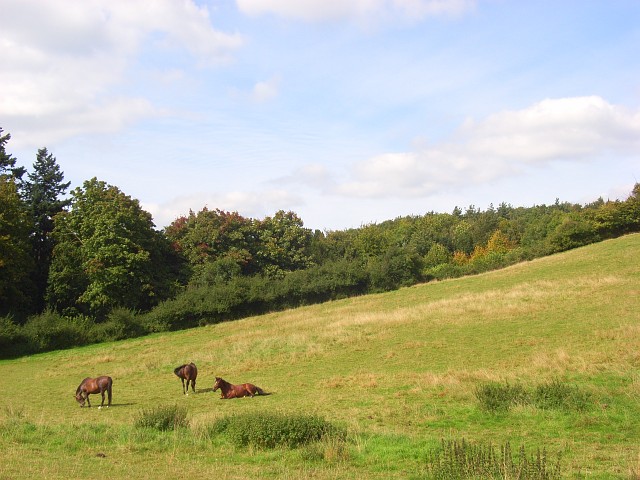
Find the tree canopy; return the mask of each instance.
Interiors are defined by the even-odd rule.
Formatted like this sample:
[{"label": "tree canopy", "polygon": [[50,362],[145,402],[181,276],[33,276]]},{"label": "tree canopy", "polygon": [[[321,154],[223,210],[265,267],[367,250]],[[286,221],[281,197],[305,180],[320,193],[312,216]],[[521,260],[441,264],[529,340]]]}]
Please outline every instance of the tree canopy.
[{"label": "tree canopy", "polygon": [[153,262],[166,256],[167,250],[164,237],[154,230],[151,215],[140,207],[139,202],[124,194],[116,187],[94,178],[72,192],[71,209],[56,216],[53,233],[56,243],[54,248],[48,287],[48,303],[56,309],[71,314],[84,313],[100,318],[116,307],[146,310],[164,299],[175,279],[168,275],[168,269],[159,267]]}]

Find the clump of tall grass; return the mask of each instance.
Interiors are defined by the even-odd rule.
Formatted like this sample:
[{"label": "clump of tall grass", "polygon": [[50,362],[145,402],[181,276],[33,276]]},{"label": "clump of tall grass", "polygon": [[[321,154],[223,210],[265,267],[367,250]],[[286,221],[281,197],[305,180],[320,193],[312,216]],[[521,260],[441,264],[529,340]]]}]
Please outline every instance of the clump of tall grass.
[{"label": "clump of tall grass", "polygon": [[175,405],[167,405],[165,406],[159,406],[141,410],[136,420],[134,426],[140,428],[149,428],[163,431],[174,430],[180,428],[185,428],[189,426],[189,422],[187,418],[187,412],[186,408]]},{"label": "clump of tall grass", "polygon": [[235,446],[242,447],[252,446],[262,448],[271,448],[282,447],[295,448],[307,444],[324,440],[334,439],[343,441],[346,437],[346,431],[318,416],[312,415],[301,415],[258,412],[234,415],[221,418],[212,425],[211,430],[212,434],[224,434]]},{"label": "clump of tall grass", "polygon": [[532,389],[527,389],[519,384],[514,385],[491,382],[477,386],[474,393],[482,409],[492,412],[505,412],[517,405],[532,405],[540,409],[554,409],[570,411],[583,411],[588,409],[591,404],[591,394],[574,385],[570,385],[557,379],[553,379],[552,381],[538,385]]},{"label": "clump of tall grass", "polygon": [[463,440],[442,441],[441,448],[429,454],[427,458],[426,478],[439,480],[450,479],[502,479],[515,478],[523,480],[531,479],[540,480],[548,480],[561,478],[559,456],[555,463],[549,459],[545,449],[539,449],[533,454],[527,455],[524,446],[520,447],[518,454],[514,456],[509,441],[497,448],[490,444],[473,444]]},{"label": "clump of tall grass", "polygon": [[495,382],[490,382],[476,386],[475,395],[481,406],[485,410],[493,412],[503,412],[508,410],[513,406],[525,404],[529,403],[529,395],[523,386],[519,384],[512,385],[508,383],[502,384]]},{"label": "clump of tall grass", "polygon": [[536,407],[543,409],[553,409],[583,411],[588,409],[591,403],[591,395],[587,392],[580,390],[577,386],[569,385],[555,379],[547,383],[538,385],[533,393],[533,402]]}]

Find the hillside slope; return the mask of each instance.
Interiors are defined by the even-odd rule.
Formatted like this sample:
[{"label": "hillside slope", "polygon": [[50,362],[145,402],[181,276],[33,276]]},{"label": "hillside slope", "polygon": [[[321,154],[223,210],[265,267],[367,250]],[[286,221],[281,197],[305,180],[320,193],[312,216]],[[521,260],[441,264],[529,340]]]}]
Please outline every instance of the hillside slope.
[{"label": "hillside slope", "polygon": [[[189,330],[0,362],[0,446],[7,456],[0,468],[0,478],[24,478],[36,473],[56,479],[90,470],[100,439],[87,434],[84,425],[98,423],[102,432],[116,428],[119,433],[105,442],[109,477],[146,478],[150,464],[161,478],[179,474],[215,474],[212,456],[239,471],[277,477],[292,477],[312,471],[316,477],[407,476],[423,469],[425,453],[443,438],[543,447],[562,456],[563,471],[569,476],[581,473],[594,477],[627,476],[640,469],[640,300],[640,235],[631,235],[478,276],[421,285],[383,294],[365,296]],[[238,452],[213,443],[209,455],[187,442],[198,454],[191,466],[166,461],[166,440],[149,441],[141,452],[130,433],[133,419],[143,407],[175,403],[186,406],[194,433],[228,414],[251,411],[312,412],[348,427],[352,441],[346,461],[310,464],[302,455],[287,452],[279,465],[271,452]],[[520,384],[530,389],[555,379],[589,394],[589,409],[578,412],[519,407],[498,415],[481,410],[475,394],[478,386],[491,382]],[[81,379],[105,373],[114,378],[114,407],[109,410],[79,409],[72,396]],[[250,400],[222,401],[210,390],[216,375],[235,383],[252,382],[275,394]],[[191,360],[199,366],[198,394],[185,397],[172,369]],[[17,420],[30,424],[42,442],[16,438],[11,428]],[[65,439],[77,428],[88,438],[85,447],[64,448]]]}]

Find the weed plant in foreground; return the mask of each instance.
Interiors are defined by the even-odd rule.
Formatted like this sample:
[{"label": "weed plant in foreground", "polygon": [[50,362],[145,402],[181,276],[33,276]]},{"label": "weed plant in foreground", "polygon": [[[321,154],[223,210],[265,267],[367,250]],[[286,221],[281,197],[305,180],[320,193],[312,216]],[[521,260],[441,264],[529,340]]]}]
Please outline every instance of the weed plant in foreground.
[{"label": "weed plant in foreground", "polygon": [[514,456],[509,441],[497,448],[490,444],[474,444],[463,440],[442,441],[441,448],[428,456],[427,478],[434,480],[478,479],[479,480],[494,479],[549,480],[561,478],[559,458],[553,461],[548,458],[546,451],[538,449],[534,454],[527,455],[524,446],[520,447],[518,454]]}]

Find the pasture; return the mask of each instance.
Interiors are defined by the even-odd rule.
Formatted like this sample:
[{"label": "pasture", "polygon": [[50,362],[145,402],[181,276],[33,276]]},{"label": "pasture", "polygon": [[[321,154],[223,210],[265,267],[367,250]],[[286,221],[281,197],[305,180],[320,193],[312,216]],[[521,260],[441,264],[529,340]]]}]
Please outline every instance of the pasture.
[{"label": "pasture", "polygon": [[[427,478],[427,457],[446,440],[524,447],[528,453],[544,448],[550,458],[559,457],[563,478],[640,478],[640,235],[630,235],[482,275],[415,286],[388,293],[358,297],[189,330],[73,349],[0,362],[0,479],[45,478],[248,478]],[[344,442],[321,442],[297,448],[240,448],[210,430],[215,421],[237,413],[315,414],[348,431]],[[551,381],[583,392],[588,404],[582,409],[544,408],[534,403],[520,403],[507,410],[489,411],[481,407],[477,393],[482,385],[518,385],[529,392]],[[186,408],[189,427],[163,431],[134,427],[141,410],[166,405]],[[113,407],[98,409],[100,395],[91,397],[93,408],[80,408],[73,397],[82,378],[109,374],[113,379]],[[224,400],[211,391],[216,375],[234,383],[254,383],[273,395]],[[197,393],[185,395],[173,369],[191,361],[198,366]]]}]

